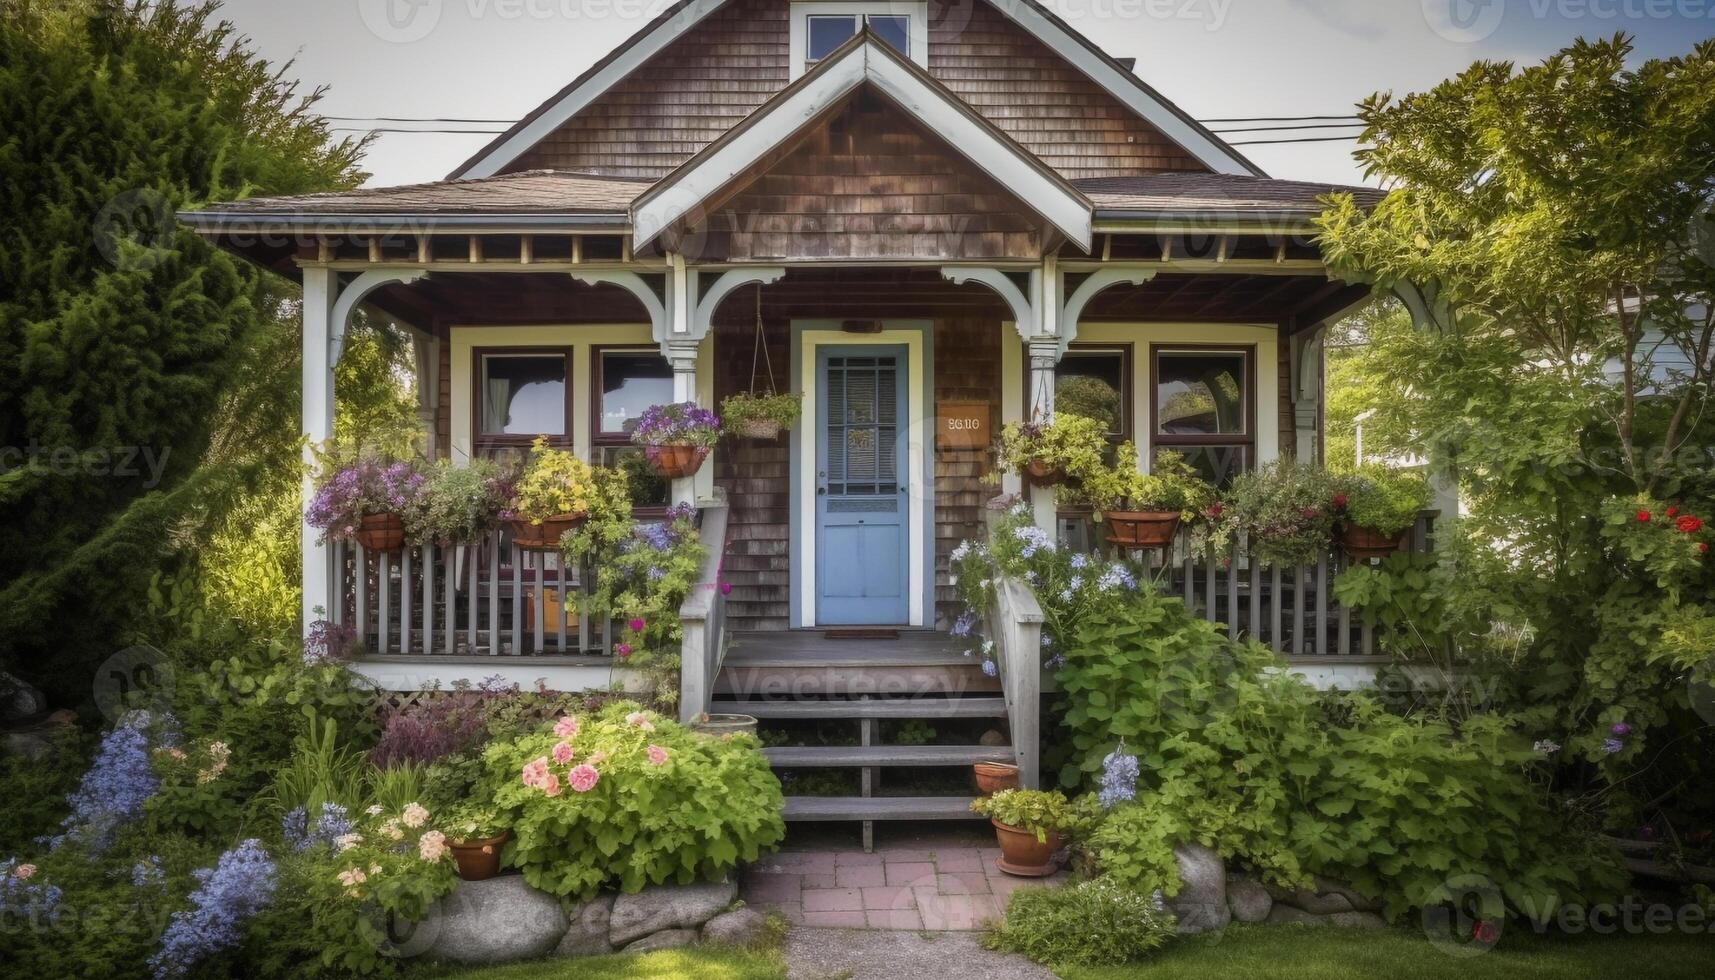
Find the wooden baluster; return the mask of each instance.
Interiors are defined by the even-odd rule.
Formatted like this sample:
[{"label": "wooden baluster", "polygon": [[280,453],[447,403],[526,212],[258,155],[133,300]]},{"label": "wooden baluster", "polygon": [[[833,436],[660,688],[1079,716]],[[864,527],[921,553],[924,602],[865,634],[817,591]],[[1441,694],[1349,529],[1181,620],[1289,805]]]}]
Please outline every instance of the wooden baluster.
[{"label": "wooden baluster", "polygon": [[489,628],[488,634],[490,655],[499,655],[501,647],[499,604],[499,577],[500,555],[499,532],[491,532],[488,538],[489,586],[488,618]]},{"label": "wooden baluster", "polygon": [[[1351,651],[1351,634],[1350,609],[1342,603],[1338,605],[1337,636],[1336,647],[1337,653],[1342,656],[1349,655]],[[1341,572],[1348,566],[1348,562],[1342,558],[1336,568]]]},{"label": "wooden baluster", "polygon": [[[1184,574],[1184,601],[1188,608],[1194,611],[1195,607],[1194,586],[1195,578],[1192,557],[1187,553],[1184,562],[1183,570]],[[1163,555],[1164,564],[1170,560],[1168,556]]]},{"label": "wooden baluster", "polygon": [[423,642],[422,647],[424,654],[431,654],[435,652],[433,623],[434,585],[434,562],[435,546],[431,543],[425,543],[422,547],[422,622]]},{"label": "wooden baluster", "polygon": [[360,544],[355,544],[354,574],[355,584],[356,636],[360,643],[367,643],[368,635],[368,551]]},{"label": "wooden baluster", "polygon": [[1237,640],[1239,633],[1239,619],[1240,601],[1239,572],[1236,559],[1230,558],[1226,569],[1228,581],[1228,635],[1230,640]]},{"label": "wooden baluster", "polygon": [[1317,580],[1316,589],[1316,634],[1311,652],[1318,656],[1328,654],[1327,636],[1328,614],[1328,558],[1325,553],[1319,558],[1316,571]]},{"label": "wooden baluster", "polygon": [[1275,565],[1270,567],[1271,583],[1271,594],[1270,598],[1271,616],[1270,647],[1277,654],[1284,652],[1282,633],[1282,578],[1279,566]]},{"label": "wooden baluster", "polygon": [[390,613],[391,581],[390,552],[384,550],[378,554],[378,574],[377,585],[379,612],[378,641],[378,651],[382,653],[390,653],[391,629]]},{"label": "wooden baluster", "polygon": [[332,601],[332,608],[323,611],[323,615],[332,623],[341,624],[345,623],[344,608],[344,599],[348,577],[345,556],[345,539],[334,539],[333,548],[334,587]]},{"label": "wooden baluster", "polygon": [[413,549],[408,546],[403,549],[400,589],[401,612],[400,619],[400,653],[408,656],[413,648],[412,637],[413,623],[412,618],[413,578]]},{"label": "wooden baluster", "polygon": [[478,651],[478,608],[479,560],[482,550],[479,544],[475,542],[463,545],[468,565],[467,586],[467,654],[475,656]]},{"label": "wooden baluster", "polygon": [[1249,555],[1247,546],[1246,562],[1250,570],[1250,583],[1251,587],[1249,629],[1251,638],[1260,642],[1264,635],[1261,608],[1261,596],[1263,589],[1263,574],[1261,566],[1254,557]]},{"label": "wooden baluster", "polygon": [[512,566],[512,591],[511,604],[512,608],[511,651],[512,655],[521,655],[523,651],[523,640],[522,635],[525,607],[525,594],[522,576],[523,552],[514,545],[511,552]]},{"label": "wooden baluster", "polygon": [[457,633],[456,628],[457,594],[457,563],[458,549],[456,545],[446,549],[443,558],[445,589],[443,598],[445,633],[445,652],[450,655],[456,654]]},{"label": "wooden baluster", "polygon": [[533,569],[535,571],[534,592],[533,641],[532,652],[538,655],[542,654],[543,646],[544,621],[546,614],[547,595],[545,582],[546,566],[546,555],[541,552],[534,552]]},{"label": "wooden baluster", "polygon": [[1299,565],[1294,567],[1294,586],[1292,616],[1293,620],[1293,635],[1291,649],[1293,654],[1302,654],[1304,650],[1304,595],[1306,584],[1305,566]]},{"label": "wooden baluster", "polygon": [[1205,577],[1205,598],[1206,606],[1205,617],[1207,621],[1212,623],[1217,621],[1219,592],[1217,581],[1216,561],[1206,560],[1204,569]]},{"label": "wooden baluster", "polygon": [[567,601],[570,597],[564,558],[557,551],[553,556],[553,562],[556,572],[557,595],[556,652],[564,655],[567,651],[566,635],[567,609]]}]

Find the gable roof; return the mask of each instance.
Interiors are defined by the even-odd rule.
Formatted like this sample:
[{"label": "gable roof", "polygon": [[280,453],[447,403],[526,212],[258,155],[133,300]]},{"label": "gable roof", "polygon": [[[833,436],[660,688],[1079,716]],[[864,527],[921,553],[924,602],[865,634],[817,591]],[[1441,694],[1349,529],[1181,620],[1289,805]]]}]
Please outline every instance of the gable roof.
[{"label": "gable roof", "polygon": [[639,196],[631,205],[634,247],[645,245],[676,221],[692,212],[860,87],[869,85],[1007,190],[1086,252],[1091,240],[1091,203],[1074,186],[982,117],[916,65],[908,61],[865,28],[731,130]]},{"label": "gable roof", "polygon": [[[1266,176],[1262,170],[1056,16],[1033,0],[983,0],[1006,18],[1033,35],[1049,49],[1216,173]],[[485,177],[498,173],[575,116],[613,86],[624,80],[725,4],[729,0],[679,0],[650,23],[459,166],[449,178]]]}]

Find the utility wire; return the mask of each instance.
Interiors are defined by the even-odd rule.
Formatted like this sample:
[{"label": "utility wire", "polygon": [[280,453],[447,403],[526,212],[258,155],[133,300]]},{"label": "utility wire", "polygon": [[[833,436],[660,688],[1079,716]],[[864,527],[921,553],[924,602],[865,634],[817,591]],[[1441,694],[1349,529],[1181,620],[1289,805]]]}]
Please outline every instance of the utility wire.
[{"label": "utility wire", "polygon": [[1310,124],[1275,126],[1246,126],[1222,129],[1214,129],[1209,131],[1217,134],[1226,133],[1307,130],[1336,129],[1346,128],[1363,127],[1368,124],[1359,123],[1332,123]]},{"label": "utility wire", "polygon": [[1319,121],[1357,120],[1357,115],[1318,115],[1263,117],[1236,117],[1208,118],[1197,120],[1204,123],[1276,122]]},{"label": "utility wire", "polygon": [[1227,145],[1237,146],[1271,144],[1314,143],[1319,142],[1357,140],[1360,134],[1346,134],[1348,135],[1313,137],[1301,137],[1297,138],[1232,141]]}]

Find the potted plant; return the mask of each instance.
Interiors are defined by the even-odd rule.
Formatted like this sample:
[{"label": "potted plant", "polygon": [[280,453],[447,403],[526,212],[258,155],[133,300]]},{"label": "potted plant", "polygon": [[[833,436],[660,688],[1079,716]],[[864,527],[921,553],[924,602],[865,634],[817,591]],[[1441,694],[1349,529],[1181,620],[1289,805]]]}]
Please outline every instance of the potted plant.
[{"label": "potted plant", "polygon": [[539,437],[533,443],[530,457],[516,483],[511,509],[511,528],[515,544],[522,549],[532,551],[556,550],[563,535],[577,527],[587,516],[595,480],[593,467],[569,452],[549,447],[545,438]]},{"label": "potted plant", "polygon": [[720,408],[720,418],[725,431],[736,436],[761,440],[776,439],[782,431],[796,425],[802,410],[802,395],[790,392],[763,394],[740,392],[722,400]]},{"label": "potted plant", "polygon": [[691,402],[652,406],[644,412],[632,434],[633,441],[644,448],[647,460],[662,476],[673,479],[691,476],[698,470],[720,435],[720,420],[714,413]]},{"label": "potted plant", "polygon": [[1239,529],[1248,536],[1251,555],[1262,564],[1286,568],[1313,565],[1326,555],[1332,541],[1336,513],[1333,501],[1336,494],[1333,480],[1319,465],[1281,460],[1240,475],[1226,493],[1226,506],[1234,512]]},{"label": "potted plant", "polygon": [[431,543],[442,546],[475,542],[510,517],[514,488],[492,461],[478,458],[465,466],[455,466],[446,460],[439,461],[428,473],[413,506],[405,515],[405,536],[414,543]]},{"label": "potted plant", "polygon": [[1406,531],[1411,528],[1430,501],[1430,490],[1427,480],[1417,473],[1372,464],[1338,479],[1333,503],[1342,520],[1341,544],[1350,558],[1359,562],[1383,558],[1397,551]]},{"label": "potted plant", "polygon": [[1107,540],[1119,547],[1129,549],[1162,549],[1171,545],[1182,521],[1207,508],[1214,498],[1213,488],[1198,475],[1179,452],[1159,451],[1149,474],[1141,473],[1136,466],[1136,451],[1129,441],[1119,448],[1114,466],[1097,468],[1085,477],[1080,491],[1106,526]]},{"label": "potted plant", "polygon": [[1068,800],[1061,792],[1018,789],[1003,789],[990,796],[976,799],[970,805],[972,810],[991,819],[1003,855],[996,864],[1004,873],[1027,877],[1041,877],[1054,873],[1053,855],[1060,847],[1060,830],[1068,817]]},{"label": "potted plant", "polygon": [[498,874],[501,851],[511,832],[501,825],[495,811],[490,807],[482,807],[467,802],[456,806],[449,815],[443,829],[461,879],[469,881],[485,880]]},{"label": "potted plant", "polygon": [[1010,422],[1003,427],[997,449],[1001,467],[1007,471],[1021,473],[1036,486],[1052,486],[1083,475],[1102,466],[1104,453],[1108,448],[1105,426],[1096,420],[1068,413],[1059,413],[1048,421]]},{"label": "potted plant", "polygon": [[1018,775],[1018,768],[1015,764],[992,762],[978,762],[973,764],[973,771],[979,793],[985,797],[1000,791],[1019,788]]},{"label": "potted plant", "polygon": [[333,469],[317,490],[306,513],[306,522],[323,530],[325,537],[352,539],[367,550],[387,551],[401,547],[404,540],[403,514],[413,508],[425,478],[411,463],[360,459],[355,462]]}]

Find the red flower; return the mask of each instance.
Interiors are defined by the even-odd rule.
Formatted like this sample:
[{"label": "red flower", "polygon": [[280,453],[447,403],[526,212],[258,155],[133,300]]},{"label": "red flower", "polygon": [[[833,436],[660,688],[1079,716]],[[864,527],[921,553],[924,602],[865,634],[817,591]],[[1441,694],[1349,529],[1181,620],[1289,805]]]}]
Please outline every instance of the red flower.
[{"label": "red flower", "polygon": [[1218,518],[1224,512],[1224,508],[1222,504],[1217,502],[1211,505],[1207,511],[1207,515],[1211,518]]},{"label": "red flower", "polygon": [[1678,518],[1675,525],[1678,531],[1688,534],[1697,532],[1702,529],[1703,523],[1700,518],[1690,515],[1686,515]]},{"label": "red flower", "polygon": [[1311,507],[1303,508],[1302,515],[1305,520],[1312,520],[1316,519],[1319,513],[1318,508]]},{"label": "red flower", "polygon": [[1480,920],[1473,925],[1472,937],[1476,942],[1485,945],[1491,945],[1499,939],[1499,929],[1492,923]]},{"label": "red flower", "polygon": [[1343,510],[1347,507],[1348,499],[1345,494],[1341,493],[1335,495],[1332,500],[1334,508]]},{"label": "red flower", "polygon": [[1707,542],[1703,542],[1698,545],[1699,552],[1702,553],[1707,554],[1711,546]]},{"label": "red flower", "polygon": [[1649,511],[1645,510],[1640,510],[1636,512],[1636,520],[1640,523],[1648,523],[1651,519],[1651,515]]},{"label": "red flower", "polygon": [[1670,518],[1675,517],[1678,512],[1678,508],[1675,506],[1668,506],[1665,511],[1665,515]]}]

